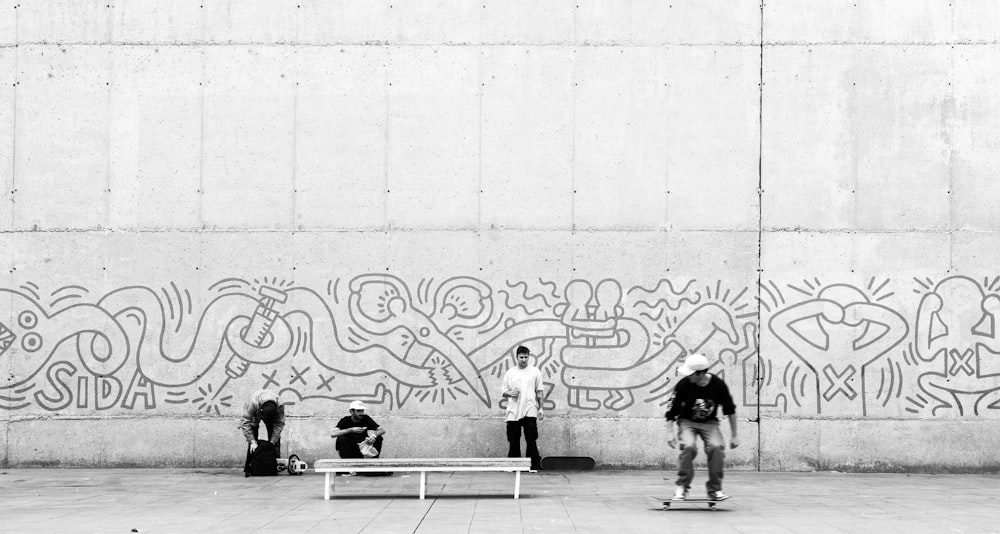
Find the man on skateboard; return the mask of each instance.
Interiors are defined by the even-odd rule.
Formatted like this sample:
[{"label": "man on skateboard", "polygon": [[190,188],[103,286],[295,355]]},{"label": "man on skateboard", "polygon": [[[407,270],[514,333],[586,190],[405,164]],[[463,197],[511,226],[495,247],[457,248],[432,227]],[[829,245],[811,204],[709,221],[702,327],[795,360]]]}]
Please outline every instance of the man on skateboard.
[{"label": "man on skateboard", "polygon": [[502,395],[506,400],[506,432],[509,445],[508,457],[520,457],[520,446],[521,432],[523,428],[526,445],[526,454],[531,460],[531,470],[536,471],[541,470],[541,458],[536,442],[538,437],[537,420],[543,418],[542,401],[544,393],[543,379],[540,370],[529,364],[530,351],[527,347],[519,346],[516,351],[517,366],[507,370],[502,380]]},{"label": "man on skateboard", "polygon": [[693,462],[696,455],[696,437],[701,437],[708,460],[709,478],[706,485],[709,500],[720,501],[729,498],[722,490],[725,442],[719,427],[717,409],[721,406],[724,414],[728,417],[731,431],[730,446],[735,449],[739,444],[734,403],[727,386],[723,380],[707,371],[711,364],[702,354],[689,354],[678,372],[684,376],[675,386],[673,400],[665,416],[668,423],[668,446],[672,448],[679,446],[678,475],[673,500],[686,500],[694,474]]}]

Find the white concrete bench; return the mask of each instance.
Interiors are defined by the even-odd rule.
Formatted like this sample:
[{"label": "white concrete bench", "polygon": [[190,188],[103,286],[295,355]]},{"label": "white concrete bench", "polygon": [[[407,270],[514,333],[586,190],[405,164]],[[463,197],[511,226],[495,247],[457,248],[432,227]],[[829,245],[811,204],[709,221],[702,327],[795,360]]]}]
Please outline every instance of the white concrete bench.
[{"label": "white concrete bench", "polygon": [[399,459],[377,458],[375,459],[323,459],[315,461],[314,468],[316,472],[325,474],[324,500],[330,499],[337,473],[355,472],[359,473],[374,472],[420,472],[420,489],[419,498],[424,500],[426,493],[427,472],[490,471],[515,472],[514,499],[519,499],[521,472],[530,471],[530,458],[405,458]]}]

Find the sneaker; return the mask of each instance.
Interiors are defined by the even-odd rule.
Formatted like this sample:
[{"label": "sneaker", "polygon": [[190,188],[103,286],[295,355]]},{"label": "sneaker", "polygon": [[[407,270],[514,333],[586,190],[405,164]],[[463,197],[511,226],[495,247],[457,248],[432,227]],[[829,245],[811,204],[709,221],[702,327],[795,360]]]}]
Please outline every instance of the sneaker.
[{"label": "sneaker", "polygon": [[718,501],[723,501],[731,497],[723,492],[723,491],[720,490],[716,491],[709,491],[708,496],[709,500]]},{"label": "sneaker", "polygon": [[676,486],[674,494],[672,500],[686,500],[687,495],[688,491],[686,487],[682,486]]}]

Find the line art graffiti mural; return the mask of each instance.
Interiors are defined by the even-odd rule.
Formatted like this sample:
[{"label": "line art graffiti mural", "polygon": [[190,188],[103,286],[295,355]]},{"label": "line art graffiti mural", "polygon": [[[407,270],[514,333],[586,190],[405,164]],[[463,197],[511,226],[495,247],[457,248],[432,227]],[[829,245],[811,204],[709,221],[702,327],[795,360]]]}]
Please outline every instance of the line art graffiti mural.
[{"label": "line art graffiti mural", "polygon": [[100,295],[79,284],[48,291],[33,281],[0,291],[6,311],[0,318],[0,408],[15,412],[164,412],[221,415],[234,413],[246,392],[263,387],[277,389],[289,402],[321,412],[340,413],[349,401],[362,400],[394,412],[468,414],[503,408],[497,388],[517,345],[528,344],[545,379],[546,407],[559,415],[595,413],[661,415],[677,379],[676,370],[688,353],[702,352],[713,362],[712,371],[729,381],[743,406],[796,415],[863,417],[902,412],[915,417],[997,417],[1000,401],[999,278],[978,281],[962,275],[902,282],[878,276],[861,283],[764,280],[758,287],[734,286],[723,280],[672,278],[635,286],[614,278],[559,281],[534,278],[487,281],[467,276],[409,281],[392,275],[368,273],[309,286],[276,277],[258,279],[224,278],[199,291],[171,281],[162,287],[125,286]]}]

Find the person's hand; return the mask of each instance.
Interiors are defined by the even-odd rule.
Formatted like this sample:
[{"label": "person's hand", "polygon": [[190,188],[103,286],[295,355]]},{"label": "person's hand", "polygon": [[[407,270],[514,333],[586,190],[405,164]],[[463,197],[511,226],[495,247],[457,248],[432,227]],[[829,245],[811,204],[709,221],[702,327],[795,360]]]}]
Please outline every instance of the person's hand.
[{"label": "person's hand", "polygon": [[542,420],[544,419],[544,414],[542,409],[540,407],[537,412],[537,420],[541,421]]},{"label": "person's hand", "polygon": [[730,446],[733,450],[739,446],[740,442],[739,438],[735,436],[733,436],[730,441]]},{"label": "person's hand", "polygon": [[667,443],[668,447],[672,449],[677,448],[678,442],[678,441],[676,437],[672,437],[670,438],[669,438]]},{"label": "person's hand", "polygon": [[364,443],[368,444],[372,444],[375,440],[374,437],[368,436],[364,441]]},{"label": "person's hand", "polygon": [[519,390],[515,389],[512,389],[508,391],[508,396],[511,398],[517,399],[519,396]]},{"label": "person's hand", "polygon": [[252,440],[249,444],[250,446],[250,452],[252,453],[258,448],[258,444],[256,440]]},{"label": "person's hand", "polygon": [[352,430],[356,433],[361,433],[366,431],[366,428],[364,427],[353,427]]}]

